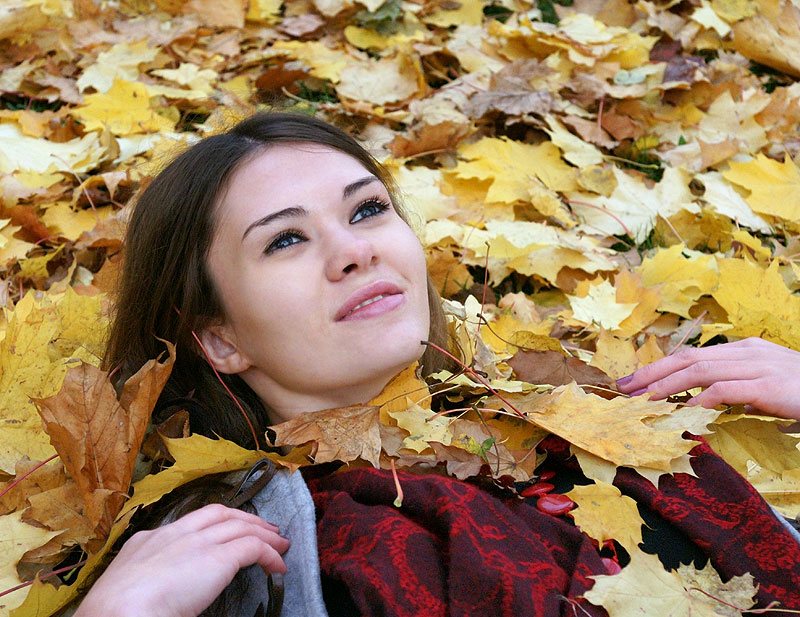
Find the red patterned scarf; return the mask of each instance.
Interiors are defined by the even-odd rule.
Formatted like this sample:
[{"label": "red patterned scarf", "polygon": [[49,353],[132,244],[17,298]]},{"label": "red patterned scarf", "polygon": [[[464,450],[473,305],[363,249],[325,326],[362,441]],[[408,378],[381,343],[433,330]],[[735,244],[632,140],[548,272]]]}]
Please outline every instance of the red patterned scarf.
[{"label": "red patterned scarf", "polygon": [[[580,598],[593,583],[589,575],[607,573],[593,542],[563,517],[552,517],[518,498],[498,496],[470,483],[435,475],[399,474],[404,493],[402,509],[392,505],[397,494],[391,472],[370,469],[360,469],[313,479],[309,483],[317,511],[319,551],[323,576],[346,588],[359,614],[393,617],[445,617],[606,615],[605,611]],[[620,469],[614,484],[645,509],[655,513],[707,555],[724,580],[750,571],[759,585],[758,608],[777,600],[783,608],[800,608],[800,548],[755,490],[703,442],[694,449],[692,463],[698,477],[681,474],[660,480],[660,490],[629,469]],[[565,442],[552,436],[538,447],[548,452],[547,464],[558,472],[574,474],[577,468]]]}]

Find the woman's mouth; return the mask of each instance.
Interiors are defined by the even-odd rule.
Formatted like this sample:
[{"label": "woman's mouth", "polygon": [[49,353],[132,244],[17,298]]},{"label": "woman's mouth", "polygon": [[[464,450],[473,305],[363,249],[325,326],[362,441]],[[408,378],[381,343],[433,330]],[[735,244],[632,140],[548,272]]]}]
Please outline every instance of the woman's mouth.
[{"label": "woman's mouth", "polygon": [[354,292],[340,308],[335,317],[335,321],[346,321],[350,320],[372,318],[394,310],[404,302],[404,295],[398,287],[390,283],[380,281],[366,286]]}]

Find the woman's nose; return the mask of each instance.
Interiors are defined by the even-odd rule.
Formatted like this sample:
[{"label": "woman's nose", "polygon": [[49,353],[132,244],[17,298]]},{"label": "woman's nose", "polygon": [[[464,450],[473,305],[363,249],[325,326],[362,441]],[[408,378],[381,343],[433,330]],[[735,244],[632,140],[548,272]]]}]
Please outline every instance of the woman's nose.
[{"label": "woman's nose", "polygon": [[377,262],[377,254],[371,241],[347,229],[335,232],[330,239],[329,253],[326,265],[326,277],[333,282],[339,280],[352,272],[365,269]]}]

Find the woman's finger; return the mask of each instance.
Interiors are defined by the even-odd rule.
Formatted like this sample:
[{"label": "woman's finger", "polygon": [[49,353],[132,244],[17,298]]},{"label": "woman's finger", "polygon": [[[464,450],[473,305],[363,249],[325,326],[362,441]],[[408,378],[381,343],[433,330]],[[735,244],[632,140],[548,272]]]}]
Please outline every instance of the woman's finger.
[{"label": "woman's finger", "polygon": [[696,396],[689,400],[686,404],[702,406],[709,409],[724,404],[734,402],[738,404],[755,405],[759,400],[759,388],[763,388],[763,383],[757,380],[749,380],[745,381],[729,380],[715,383]]},{"label": "woman's finger", "polygon": [[284,562],[277,550],[268,544],[252,536],[247,536],[234,539],[217,547],[220,557],[234,560],[237,566],[236,570],[258,563],[267,574],[275,572],[285,574],[287,570]]},{"label": "woman's finger", "polygon": [[235,519],[229,519],[212,525],[190,535],[191,541],[196,542],[198,546],[209,544],[223,544],[242,537],[254,537],[267,544],[274,547],[280,554],[288,550],[289,540],[271,530],[247,520]]},{"label": "woman's finger", "polygon": [[751,361],[737,360],[701,360],[683,368],[651,383],[643,388],[655,398],[662,398],[698,387],[707,387],[722,381],[742,381],[758,379],[769,368]]},{"label": "woman's finger", "polygon": [[708,348],[690,348],[659,360],[634,372],[631,376],[618,380],[617,385],[620,392],[629,393],[642,389],[666,377],[693,365],[699,362],[715,362],[745,357],[748,353],[743,349],[734,349],[722,345]]},{"label": "woman's finger", "polygon": [[198,531],[225,520],[241,520],[261,526],[274,532],[279,533],[278,527],[253,514],[219,504],[209,504],[185,515],[176,521],[159,529],[170,529],[176,533],[186,533]]}]

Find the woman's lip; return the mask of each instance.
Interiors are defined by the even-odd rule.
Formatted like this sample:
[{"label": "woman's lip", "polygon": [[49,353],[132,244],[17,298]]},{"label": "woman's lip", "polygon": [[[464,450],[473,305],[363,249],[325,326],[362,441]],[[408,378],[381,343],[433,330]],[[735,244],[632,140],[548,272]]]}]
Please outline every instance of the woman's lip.
[{"label": "woman's lip", "polygon": [[356,310],[350,312],[343,317],[340,321],[348,321],[373,318],[389,312],[401,305],[404,301],[404,296],[401,294],[384,295],[378,300]]},{"label": "woman's lip", "polygon": [[[340,321],[357,315],[365,317],[374,316],[386,310],[390,310],[399,304],[398,300],[402,300],[402,290],[397,286],[386,281],[378,281],[358,289],[349,296],[334,316],[334,321]],[[353,312],[356,307],[364,302],[381,295],[386,296]],[[397,295],[400,298],[392,298]]]}]

